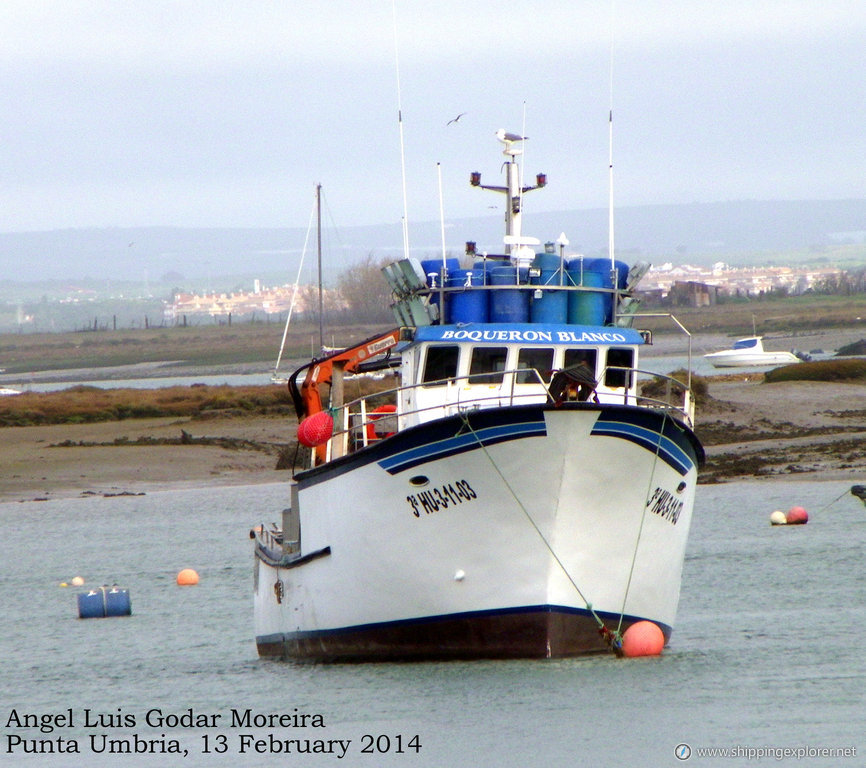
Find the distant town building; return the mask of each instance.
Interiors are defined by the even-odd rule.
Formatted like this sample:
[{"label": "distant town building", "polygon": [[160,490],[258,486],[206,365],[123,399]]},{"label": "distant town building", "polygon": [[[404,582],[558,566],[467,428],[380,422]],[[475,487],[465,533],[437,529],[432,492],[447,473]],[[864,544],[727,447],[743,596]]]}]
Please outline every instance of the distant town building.
[{"label": "distant town building", "polygon": [[[301,314],[318,312],[318,289],[314,286],[299,286],[297,290],[292,284],[276,287],[264,287],[259,280],[255,280],[251,292],[242,291],[227,293],[190,293],[180,292],[175,294],[172,301],[165,305],[164,316],[165,322],[172,323],[185,316],[207,315],[214,317],[242,316],[256,314],[277,314],[288,312],[294,300],[294,312]],[[323,301],[326,311],[342,310],[346,307],[336,290],[323,289]]]},{"label": "distant town building", "polygon": [[837,280],[843,272],[836,267],[731,267],[718,261],[710,267],[686,265],[675,266],[670,262],[650,269],[638,287],[644,295],[669,301],[677,305],[706,306],[715,303],[720,293],[735,296],[754,296],[775,291],[783,290],[793,295],[801,294],[829,280]]}]

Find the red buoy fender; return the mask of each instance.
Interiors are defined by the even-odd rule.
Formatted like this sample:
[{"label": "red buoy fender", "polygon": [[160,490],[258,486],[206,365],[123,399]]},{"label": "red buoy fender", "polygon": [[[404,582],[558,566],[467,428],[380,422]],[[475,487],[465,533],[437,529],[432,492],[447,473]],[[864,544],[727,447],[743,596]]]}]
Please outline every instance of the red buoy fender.
[{"label": "red buoy fender", "polygon": [[387,404],[378,407],[368,412],[368,421],[366,427],[367,440],[371,441],[392,436],[395,432],[377,433],[375,427],[375,422],[379,419],[386,415],[396,413],[396,406],[392,404]]},{"label": "red buoy fender", "polygon": [[319,411],[307,417],[299,424],[297,433],[298,441],[303,445],[307,447],[313,447],[321,445],[327,442],[333,434],[333,417],[326,411]]}]

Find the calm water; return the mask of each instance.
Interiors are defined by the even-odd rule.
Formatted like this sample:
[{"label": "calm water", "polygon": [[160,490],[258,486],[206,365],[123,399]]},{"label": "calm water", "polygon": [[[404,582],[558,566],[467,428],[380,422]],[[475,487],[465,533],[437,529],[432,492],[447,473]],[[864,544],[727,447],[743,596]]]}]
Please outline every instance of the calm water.
[{"label": "calm water", "polygon": [[[1,765],[54,766],[242,766],[265,765],[422,766],[755,765],[860,766],[866,761],[863,721],[866,590],[863,574],[866,507],[846,492],[851,483],[736,483],[700,488],[684,576],[678,623],[670,646],[661,658],[622,660],[606,656],[567,661],[305,666],[258,660],[254,647],[251,616],[252,556],[247,531],[254,524],[275,519],[286,502],[284,486],[165,492],[139,497],[0,504],[0,570],[5,600],[0,635]],[[71,708],[75,725],[42,737],[76,739],[82,754],[31,756],[8,752],[8,736],[41,737],[38,731],[8,727],[13,707],[18,713],[59,714]],[[131,590],[133,617],[77,620],[76,589],[57,586],[79,573],[91,584],[117,583]],[[240,753],[243,733],[265,741],[272,731],[281,739],[352,740],[345,755]],[[114,755],[90,752],[91,733],[121,740],[175,738],[189,755]],[[324,728],[229,727],[232,708],[260,713],[298,712],[322,715]],[[219,728],[173,728],[144,722],[148,710],[180,714],[190,709],[208,716],[221,715]],[[855,747],[858,756],[747,759],[745,749]],[[807,527],[770,528],[769,512],[802,503],[813,515]],[[84,728],[85,710],[114,716],[121,728]],[[195,588],[178,588],[174,576],[183,567],[197,568],[202,582]],[[740,757],[724,759],[697,755],[702,747],[741,748]],[[693,756],[685,763],[674,756],[680,743],[690,744]],[[362,752],[365,736],[380,737],[372,754]]]}]

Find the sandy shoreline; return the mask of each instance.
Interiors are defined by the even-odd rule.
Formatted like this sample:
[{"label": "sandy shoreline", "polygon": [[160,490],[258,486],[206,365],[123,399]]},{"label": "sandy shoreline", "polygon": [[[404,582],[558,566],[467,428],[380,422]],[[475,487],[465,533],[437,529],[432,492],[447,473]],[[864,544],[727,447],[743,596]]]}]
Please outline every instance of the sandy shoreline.
[{"label": "sandy shoreline", "polygon": [[[247,416],[206,419],[144,419],[91,424],[1,428],[0,436],[0,501],[29,501],[87,496],[146,493],[169,488],[288,482],[290,471],[276,469],[278,451],[294,439],[296,424],[292,418]],[[701,474],[701,483],[722,482],[740,478],[850,479],[852,483],[866,483],[866,461],[862,449],[866,435],[866,385],[815,382],[763,383],[759,374],[709,379],[709,401],[697,409],[697,431],[705,446],[708,461]],[[178,444],[182,431],[194,439],[188,444]],[[200,444],[205,439],[223,438],[222,444]],[[151,444],[133,444],[140,439],[155,441]],[[165,439],[174,440],[174,444],[158,444]]]},{"label": "sandy shoreline", "polygon": [[[293,424],[285,418],[254,417],[198,420],[172,418],[116,421],[92,424],[2,428],[0,435],[0,501],[26,501],[85,496],[147,493],[169,488],[248,484],[288,481],[290,472],[275,469],[279,450],[293,437]],[[195,444],[202,438],[225,438],[222,444]],[[194,439],[191,444],[176,444],[183,431]],[[235,445],[244,441],[262,444],[259,450]],[[141,438],[153,440],[153,444],[133,444]],[[158,444],[163,439],[175,440],[175,444]]]}]

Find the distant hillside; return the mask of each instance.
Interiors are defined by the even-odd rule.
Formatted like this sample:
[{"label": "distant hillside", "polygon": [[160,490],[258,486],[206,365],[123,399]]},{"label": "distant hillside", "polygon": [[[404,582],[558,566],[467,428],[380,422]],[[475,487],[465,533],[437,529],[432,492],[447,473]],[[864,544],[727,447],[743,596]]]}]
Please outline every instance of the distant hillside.
[{"label": "distant hillside", "polygon": [[[282,275],[284,283],[293,281],[306,231],[299,229],[197,229],[153,227],[141,228],[82,229],[0,234],[0,281],[29,282],[91,278],[114,281],[169,281],[202,283],[222,275]],[[620,255],[638,254],[655,262],[668,261],[703,263],[722,259],[737,264],[748,263],[761,253],[797,251],[820,257],[823,249],[846,243],[864,244],[866,237],[866,200],[830,201],[743,201],[633,207],[616,210],[616,248]],[[591,254],[606,252],[608,238],[606,209],[527,213],[523,232],[543,239],[554,239],[564,230],[573,250]],[[369,254],[399,254],[402,240],[399,223],[340,229],[337,245],[329,244],[337,264],[347,265]],[[448,220],[446,227],[448,250],[460,253],[466,240],[476,240],[479,250],[500,251],[502,224],[498,215],[481,218]],[[438,221],[412,224],[411,236],[414,256],[440,252],[440,227]]]}]

